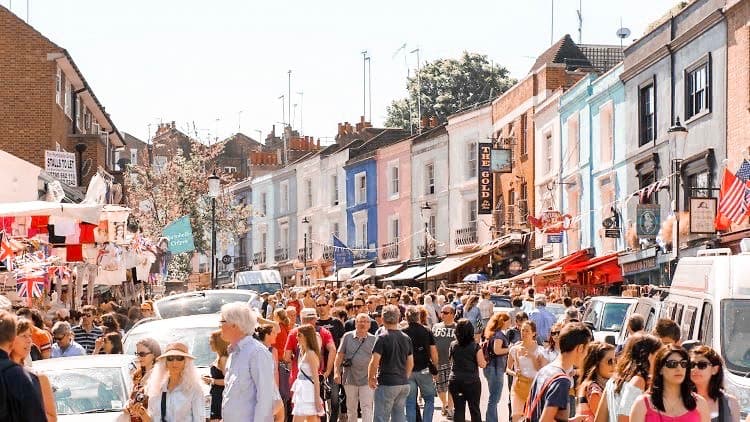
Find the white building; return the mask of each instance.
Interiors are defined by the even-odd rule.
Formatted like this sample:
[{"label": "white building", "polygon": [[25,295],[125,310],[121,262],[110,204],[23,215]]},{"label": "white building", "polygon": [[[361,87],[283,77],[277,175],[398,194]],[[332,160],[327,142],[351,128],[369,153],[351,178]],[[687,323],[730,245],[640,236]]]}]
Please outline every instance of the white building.
[{"label": "white building", "polygon": [[[307,248],[308,262],[314,257],[318,258],[321,254],[320,248],[312,241],[315,236],[321,219],[319,215],[322,197],[323,184],[320,175],[320,152],[314,152],[300,159],[297,163],[293,164],[296,168],[297,186],[297,234],[297,247],[294,251],[299,260],[303,261],[302,252]],[[305,239],[308,244],[305,246]]]},{"label": "white building", "polygon": [[275,223],[274,212],[274,196],[272,190],[272,174],[268,174],[254,179],[251,184],[253,209],[251,229],[252,234],[251,237],[253,244],[252,248],[253,252],[252,262],[254,268],[265,268],[269,267],[275,263],[274,258],[275,232],[272,227]]},{"label": "white building", "polygon": [[335,235],[345,244],[347,237],[346,210],[346,173],[344,167],[349,158],[349,147],[333,144],[320,153],[319,179],[320,205],[318,210],[316,223],[313,228],[312,238],[313,246],[313,259],[321,258],[332,259],[333,250],[330,246],[334,243],[331,236]]}]

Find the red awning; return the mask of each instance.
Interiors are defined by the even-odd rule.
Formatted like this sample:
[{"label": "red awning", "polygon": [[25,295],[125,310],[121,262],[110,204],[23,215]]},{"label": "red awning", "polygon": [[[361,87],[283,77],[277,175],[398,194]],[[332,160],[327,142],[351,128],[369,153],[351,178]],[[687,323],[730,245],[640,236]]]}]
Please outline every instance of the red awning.
[{"label": "red awning", "polygon": [[623,281],[621,268],[618,262],[618,253],[612,253],[607,255],[592,258],[585,261],[581,261],[567,265],[563,268],[563,272],[567,275],[572,276],[576,276],[583,272],[591,272],[589,279],[592,284],[611,284]]},{"label": "red awning", "polygon": [[508,281],[517,281],[529,279],[543,272],[546,274],[548,270],[558,269],[559,270],[563,269],[566,265],[580,262],[588,258],[588,250],[584,249],[585,250],[580,250],[557,260],[551,261],[527,271],[521,274],[508,279]]}]

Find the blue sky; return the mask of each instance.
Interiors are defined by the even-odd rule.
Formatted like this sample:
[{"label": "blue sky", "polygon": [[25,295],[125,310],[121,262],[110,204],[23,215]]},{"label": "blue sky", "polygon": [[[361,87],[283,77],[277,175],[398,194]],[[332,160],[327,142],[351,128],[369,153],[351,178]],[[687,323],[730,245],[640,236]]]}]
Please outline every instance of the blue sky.
[{"label": "blue sky", "polygon": [[[406,42],[406,52],[419,48],[422,62],[445,57],[458,57],[464,50],[488,55],[495,63],[507,67],[514,78],[525,76],[535,57],[550,45],[552,0],[497,1],[359,1],[141,0],[30,0],[29,20],[32,26],[69,51],[120,130],[146,140],[159,121],[176,121],[177,126],[193,135],[193,122],[201,139],[224,138],[238,129],[257,140],[259,129],[266,135],[272,124],[282,121],[282,101],[277,97],[287,93],[288,70],[292,70],[291,86],[294,126],[326,143],[335,135],[337,122],[356,122],[362,113],[362,50],[368,50],[371,59],[372,81],[372,119],[376,125],[384,123],[386,107],[392,99],[405,96],[406,67],[416,68],[416,54],[393,54]],[[642,35],[647,25],[677,3],[672,0],[583,0],[583,43],[620,44],[615,34],[621,23],[632,30],[631,39]],[[578,41],[577,0],[555,0],[554,40],[568,33]],[[26,19],[26,0],[0,0],[2,4]]]}]

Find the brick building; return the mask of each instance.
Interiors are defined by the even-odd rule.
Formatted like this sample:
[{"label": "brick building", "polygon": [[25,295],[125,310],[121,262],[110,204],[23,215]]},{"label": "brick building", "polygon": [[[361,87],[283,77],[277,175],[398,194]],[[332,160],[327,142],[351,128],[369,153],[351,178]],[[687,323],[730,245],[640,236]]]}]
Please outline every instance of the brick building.
[{"label": "brick building", "polygon": [[114,171],[116,150],[124,146],[123,138],[68,51],[54,43],[3,6],[0,6],[0,72],[2,83],[0,97],[0,149],[45,169],[45,151],[63,151],[74,153],[78,150],[85,150],[75,156],[78,181],[69,183],[87,186],[91,177],[100,169],[106,172]]}]

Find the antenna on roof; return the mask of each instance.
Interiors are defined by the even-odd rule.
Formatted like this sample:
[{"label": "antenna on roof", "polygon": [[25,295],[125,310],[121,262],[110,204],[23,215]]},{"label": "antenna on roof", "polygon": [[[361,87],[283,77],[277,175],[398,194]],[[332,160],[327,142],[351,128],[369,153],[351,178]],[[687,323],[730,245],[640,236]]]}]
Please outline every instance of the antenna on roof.
[{"label": "antenna on roof", "polygon": [[550,45],[554,45],[554,0],[551,0],[551,26],[550,41]]},{"label": "antenna on roof", "polygon": [[620,42],[621,50],[623,47],[623,39],[624,39],[630,36],[631,32],[628,28],[624,27],[622,27],[622,18],[621,21],[621,27],[617,30],[616,34],[619,39],[620,37]]},{"label": "antenna on roof", "polygon": [[579,0],[579,7],[577,11],[578,23],[578,28],[579,36],[578,43],[581,44],[582,42],[582,20],[583,22],[582,15],[582,0]]}]

